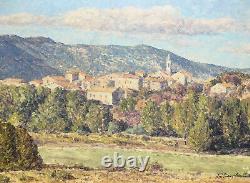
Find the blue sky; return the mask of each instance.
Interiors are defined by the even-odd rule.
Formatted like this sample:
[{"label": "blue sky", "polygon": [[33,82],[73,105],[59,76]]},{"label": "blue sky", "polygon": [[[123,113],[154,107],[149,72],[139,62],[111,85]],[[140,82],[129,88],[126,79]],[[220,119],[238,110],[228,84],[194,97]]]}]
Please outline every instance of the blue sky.
[{"label": "blue sky", "polygon": [[250,68],[250,23],[247,18],[250,17],[250,1],[244,0],[155,0],[64,0],[0,0],[0,34],[14,34],[25,37],[34,36],[45,36],[61,42],[72,44],[100,44],[105,45],[109,44],[128,45],[146,44],[171,51],[182,56],[195,61],[210,63],[232,67]]}]

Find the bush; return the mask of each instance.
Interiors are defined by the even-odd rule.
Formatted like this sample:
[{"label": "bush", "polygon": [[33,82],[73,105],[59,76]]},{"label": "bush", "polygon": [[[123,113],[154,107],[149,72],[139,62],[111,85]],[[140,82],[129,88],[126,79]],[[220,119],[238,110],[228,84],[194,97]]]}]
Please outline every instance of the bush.
[{"label": "bush", "polygon": [[163,165],[157,162],[155,162],[151,164],[149,168],[150,171],[155,172],[162,172],[163,170]]},{"label": "bush", "polygon": [[10,182],[10,178],[6,176],[2,175],[0,175],[0,183],[9,183]]},{"label": "bush", "polygon": [[19,181],[24,182],[31,182],[35,180],[35,178],[33,177],[22,174],[19,178]]},{"label": "bush", "polygon": [[137,125],[127,129],[126,132],[130,134],[143,135],[147,135],[147,132],[146,131],[140,123],[139,125]]},{"label": "bush", "polygon": [[128,127],[127,123],[123,121],[114,121],[116,122],[111,122],[109,123],[108,132],[111,134],[119,133],[125,131]]},{"label": "bush", "polygon": [[38,149],[36,143],[35,145],[31,137],[24,128],[16,128],[12,125],[9,123],[0,123],[0,145],[1,143],[0,152],[0,171],[9,170],[25,170],[37,168],[41,168],[42,164],[42,160],[38,153]]},{"label": "bush", "polygon": [[49,177],[54,179],[62,181],[71,180],[75,179],[75,177],[70,173],[66,171],[62,170],[55,170],[49,173]]}]

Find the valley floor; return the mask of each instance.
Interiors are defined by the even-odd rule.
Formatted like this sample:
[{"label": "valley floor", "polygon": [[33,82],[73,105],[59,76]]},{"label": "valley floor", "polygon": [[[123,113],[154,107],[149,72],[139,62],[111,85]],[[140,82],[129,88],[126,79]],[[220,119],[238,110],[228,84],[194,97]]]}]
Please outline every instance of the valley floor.
[{"label": "valley floor", "polygon": [[[131,136],[122,134],[118,135],[104,135],[92,134],[88,135],[66,134],[31,134],[39,146],[39,152],[44,161],[45,166],[41,171],[7,172],[1,174],[10,178],[11,182],[73,182],[82,182],[91,183],[89,182],[116,183],[125,182],[132,183],[136,182],[151,183],[171,182],[176,183],[182,182],[187,183],[191,182],[208,183],[212,182],[225,183],[231,183],[236,182],[241,183],[250,182],[249,173],[250,175],[250,157],[241,155],[226,155],[204,154],[198,154],[194,152],[185,145],[183,139],[169,138],[165,138],[138,136]],[[106,155],[113,156],[114,152],[117,152],[125,157],[132,156],[150,156],[149,164],[145,172],[140,172],[136,170],[126,169],[121,170],[113,169],[104,169],[101,165],[101,158]]]}]

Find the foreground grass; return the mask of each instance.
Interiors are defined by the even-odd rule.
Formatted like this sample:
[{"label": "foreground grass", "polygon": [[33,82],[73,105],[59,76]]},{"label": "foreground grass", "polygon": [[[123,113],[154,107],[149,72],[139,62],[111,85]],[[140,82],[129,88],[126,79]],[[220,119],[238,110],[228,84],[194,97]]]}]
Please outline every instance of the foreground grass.
[{"label": "foreground grass", "polygon": [[232,174],[243,173],[250,170],[250,157],[245,156],[215,155],[202,155],[186,153],[168,152],[157,152],[144,150],[138,150],[117,148],[103,147],[105,146],[93,147],[89,146],[83,147],[50,147],[44,146],[39,148],[39,151],[46,164],[57,164],[70,166],[79,165],[92,168],[101,168],[101,157],[108,155],[113,158],[113,153],[116,152],[126,157],[131,156],[150,156],[150,164],[157,162],[161,164],[165,170],[181,173],[187,173],[191,172],[196,173],[214,174],[219,174],[223,173]]},{"label": "foreground grass", "polygon": [[105,183],[136,183],[134,182],[142,183],[146,182],[151,183],[192,183],[190,182],[199,183],[246,183],[250,180],[246,178],[232,177],[217,177],[201,176],[193,174],[189,174],[177,175],[172,173],[162,172],[147,172],[125,171],[116,171],[98,170],[86,171],[78,169],[50,169],[44,169],[40,171],[11,172],[3,173],[1,175],[5,177],[10,178],[10,182],[15,182],[19,183],[26,182],[56,183],[60,182],[77,183],[94,183],[98,182]]}]

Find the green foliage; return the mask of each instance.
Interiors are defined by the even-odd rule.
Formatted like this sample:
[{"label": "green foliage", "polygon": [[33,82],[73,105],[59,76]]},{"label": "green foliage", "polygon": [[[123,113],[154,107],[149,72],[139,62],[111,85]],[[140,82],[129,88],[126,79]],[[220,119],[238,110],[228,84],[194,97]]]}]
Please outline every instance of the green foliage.
[{"label": "green foliage", "polygon": [[109,123],[108,132],[112,134],[119,133],[125,131],[128,127],[127,123],[126,123],[122,121],[113,121],[115,122],[111,122]]},{"label": "green foliage", "polygon": [[186,99],[183,101],[174,105],[173,119],[169,121],[171,121],[171,125],[180,137],[188,138],[190,145],[195,149],[200,151],[209,149],[218,150],[225,147],[237,147],[241,146],[248,147],[249,145],[246,137],[249,135],[249,103],[246,101],[241,102],[239,99],[233,98],[229,98],[225,100],[219,100],[215,98],[210,98],[204,95],[199,96],[194,93],[189,93]]},{"label": "green foliage", "polygon": [[112,117],[110,113],[109,108],[105,107],[102,107],[96,104],[91,104],[89,107],[89,111],[87,115],[86,116],[86,122],[91,131],[92,132],[96,133],[97,132],[103,132],[107,130],[109,122],[112,120]]},{"label": "green foliage", "polygon": [[121,110],[121,111],[126,112],[132,111],[135,110],[136,100],[134,98],[130,97],[126,99],[122,99],[121,103],[120,101],[120,106],[119,106]]},{"label": "green foliage", "polygon": [[42,160],[38,153],[38,149],[36,143],[35,145],[31,137],[28,133],[26,129],[22,128],[18,128],[16,129],[17,137],[17,141],[18,147],[17,145],[18,158],[18,162],[19,166],[23,169],[32,169],[38,167],[42,164]]},{"label": "green foliage", "polygon": [[77,131],[82,130],[84,129],[86,125],[85,122],[85,118],[88,112],[88,105],[86,101],[86,98],[84,93],[80,91],[71,91],[73,92],[68,92],[66,95],[67,102],[66,109],[68,116],[68,121],[69,119],[72,125],[71,127],[71,131]]},{"label": "green foliage", "polygon": [[0,145],[1,143],[0,150],[0,170],[15,170],[19,169],[23,170],[37,168],[41,167],[42,164],[42,160],[38,154],[37,146],[33,143],[33,141],[25,129],[21,128],[16,128],[12,125],[9,123],[0,123]]},{"label": "green foliage", "polygon": [[66,110],[66,91],[59,89],[57,89],[51,93],[52,94],[48,96],[43,105],[40,106],[37,112],[33,114],[32,118],[33,124],[31,124],[31,128],[37,130],[46,130],[50,132],[63,131],[68,131],[70,126]]},{"label": "green foliage", "polygon": [[53,170],[53,171],[49,173],[49,177],[56,180],[61,181],[72,180],[76,178],[70,173],[64,170]]},{"label": "green foliage", "polygon": [[9,183],[10,182],[10,178],[6,176],[2,175],[0,175],[0,183]]},{"label": "green foliage", "polygon": [[126,133],[131,134],[139,135],[143,135],[147,134],[146,130],[144,129],[143,125],[139,124],[140,125],[136,125],[127,129],[126,132]]},{"label": "green foliage", "polygon": [[202,95],[201,97],[200,95],[198,106],[198,116],[193,127],[191,129],[189,135],[189,139],[188,137],[189,142],[194,149],[198,151],[201,151],[209,149],[211,141],[211,131],[209,127],[209,121],[208,117],[209,113],[208,104],[208,99],[207,97]]},{"label": "green foliage", "polygon": [[149,101],[146,105],[144,109],[143,110],[141,120],[142,120],[142,124],[144,128],[147,132],[147,133],[152,134],[163,126],[162,123],[160,109],[156,104],[155,102],[151,101]]},{"label": "green foliage", "polygon": [[176,131],[179,136],[184,137],[186,136],[186,121],[187,117],[185,116],[187,116],[184,105],[180,104],[182,103],[177,103],[177,105],[176,103],[174,107],[173,120],[172,125],[175,131]]},{"label": "green foliage", "polygon": [[247,114],[244,108],[239,99],[234,98],[230,98],[226,100],[224,105],[223,106],[223,110],[222,125],[223,135],[224,139],[229,146],[231,146],[236,147],[240,139],[245,137],[246,134],[249,133],[248,121]]},{"label": "green foliage", "polygon": [[17,139],[15,127],[9,123],[1,123],[0,126],[0,166],[0,170],[7,169],[7,170],[15,167],[15,162],[17,162],[18,158],[17,147],[17,143],[16,141]]}]

